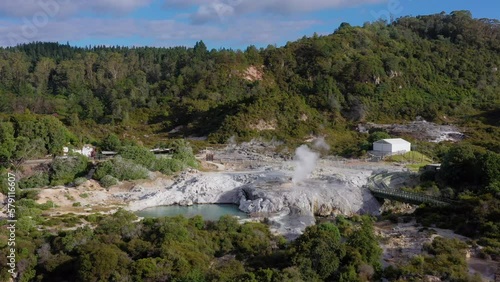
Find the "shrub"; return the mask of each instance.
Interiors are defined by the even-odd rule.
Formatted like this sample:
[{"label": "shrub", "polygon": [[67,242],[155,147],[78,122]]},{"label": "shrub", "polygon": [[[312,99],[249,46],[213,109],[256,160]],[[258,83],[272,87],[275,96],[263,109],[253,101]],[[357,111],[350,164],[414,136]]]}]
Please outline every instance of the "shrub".
[{"label": "shrub", "polygon": [[113,169],[113,163],[115,162],[114,158],[113,160],[110,160],[100,163],[96,169],[93,175],[93,178],[97,180],[99,180],[103,178],[104,176],[109,174],[112,173]]},{"label": "shrub", "polygon": [[100,180],[107,175],[113,176],[119,180],[129,180],[144,179],[148,177],[148,170],[142,166],[137,164],[130,160],[124,159],[119,156],[113,159],[100,164],[97,169],[94,175],[94,179]]},{"label": "shrub", "polygon": [[186,167],[185,166],[182,161],[175,159],[161,158],[156,161],[154,170],[160,171],[162,173],[167,174],[171,174],[182,170]]},{"label": "shrub", "polygon": [[38,208],[40,208],[42,210],[47,210],[51,208],[57,207],[53,201],[47,201],[46,203],[42,204],[38,204]]},{"label": "shrub", "polygon": [[83,177],[79,177],[74,180],[74,184],[75,186],[79,186],[86,182],[87,180],[87,178]]},{"label": "shrub", "polygon": [[101,178],[100,182],[103,187],[108,188],[114,185],[117,185],[118,183],[118,179],[110,175],[107,175],[102,178]]},{"label": "shrub", "polygon": [[483,184],[487,183],[481,183],[484,177],[484,171],[482,168],[484,163],[482,156],[484,153],[484,149],[466,144],[452,147],[444,157],[441,168],[439,171],[439,176],[447,182],[451,187],[468,186],[473,186]]},{"label": "shrub", "polygon": [[191,147],[189,143],[182,139],[180,139],[173,142],[174,152],[173,157],[171,158],[181,161],[182,163],[195,168],[198,167],[198,163],[193,153],[192,147]]},{"label": "shrub", "polygon": [[118,156],[111,160],[101,163],[98,167],[93,177],[98,180],[102,178],[106,175],[110,175],[120,180],[128,180],[143,179],[148,177],[148,170],[159,171],[165,174],[171,174],[182,170],[187,166],[198,167],[198,163],[189,144],[183,140],[175,140],[172,145],[175,151],[172,158],[158,158],[151,152],[145,148],[137,146],[126,146],[121,148]]},{"label": "shrub", "polygon": [[48,173],[44,172],[39,172],[29,177],[21,179],[19,182],[19,186],[21,189],[36,188],[43,187],[49,185],[50,182]]},{"label": "shrub", "polygon": [[[9,191],[9,186],[6,184],[9,182],[5,181],[0,181],[0,193],[7,195]],[[1,165],[0,168],[0,175],[1,179],[5,179],[4,180],[8,178],[8,171],[4,168]]]},{"label": "shrub", "polygon": [[76,155],[65,158],[59,158],[53,161],[51,168],[52,169],[51,180],[51,185],[59,185],[71,183],[77,177],[82,176],[86,174],[88,170],[88,158],[80,154],[76,154]]},{"label": "shrub", "polygon": [[147,149],[143,147],[135,146],[127,146],[120,149],[119,154],[122,158],[132,160],[136,163],[141,165],[149,169],[152,169],[156,160],[156,158],[154,154]]},{"label": "shrub", "polygon": [[81,207],[81,203],[80,202],[76,202],[71,205],[74,207]]},{"label": "shrub", "polygon": [[100,215],[93,213],[95,214],[91,214],[86,217],[86,220],[89,222],[93,223],[97,223],[99,220]]},{"label": "shrub", "polygon": [[385,139],[391,138],[391,136],[385,131],[378,130],[378,131],[371,132],[368,138],[368,142],[373,143],[380,140]]},{"label": "shrub", "polygon": [[119,138],[114,134],[110,134],[102,141],[101,146],[103,150],[115,151],[119,149],[121,145],[121,142]]},{"label": "shrub", "polygon": [[129,180],[144,179],[148,177],[148,170],[142,166],[129,161],[123,160],[117,160],[115,163],[114,173],[113,177],[114,176],[120,180]]}]

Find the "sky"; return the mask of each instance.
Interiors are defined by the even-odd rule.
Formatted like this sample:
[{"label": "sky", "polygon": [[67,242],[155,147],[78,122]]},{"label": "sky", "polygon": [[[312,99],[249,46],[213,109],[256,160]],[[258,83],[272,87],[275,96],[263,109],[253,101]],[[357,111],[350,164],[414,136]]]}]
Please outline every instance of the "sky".
[{"label": "sky", "polygon": [[249,45],[264,47],[271,45],[281,46],[304,36],[332,34],[343,21],[355,26],[381,19],[396,18],[409,15],[413,16],[460,10],[470,10],[474,18],[491,18],[500,19],[500,0],[458,0],[448,1],[414,0],[0,0],[0,46],[9,46],[36,41],[44,41],[66,43],[75,46],[104,45],[169,47],[176,46],[192,46],[201,39],[210,49],[215,48],[245,49]]}]

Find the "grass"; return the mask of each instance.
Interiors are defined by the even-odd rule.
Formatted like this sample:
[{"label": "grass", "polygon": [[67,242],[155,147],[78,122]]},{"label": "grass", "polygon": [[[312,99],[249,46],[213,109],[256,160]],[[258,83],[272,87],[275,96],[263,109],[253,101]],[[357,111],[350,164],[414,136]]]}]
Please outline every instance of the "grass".
[{"label": "grass", "polygon": [[407,163],[406,167],[412,171],[414,171],[418,172],[421,167],[429,164],[433,163],[433,160],[429,157],[419,152],[415,151],[411,151],[404,154],[391,156],[386,159],[386,161],[390,162]]},{"label": "grass", "polygon": [[430,164],[430,162],[425,162],[427,163],[417,163],[407,164],[406,167],[407,168],[414,172],[418,172],[420,169],[422,167],[426,165]]},{"label": "grass", "polygon": [[393,162],[397,162],[416,163],[423,163],[428,164],[433,162],[433,160],[429,157],[419,152],[415,151],[411,151],[404,154],[399,155],[389,156],[386,160],[386,161]]}]

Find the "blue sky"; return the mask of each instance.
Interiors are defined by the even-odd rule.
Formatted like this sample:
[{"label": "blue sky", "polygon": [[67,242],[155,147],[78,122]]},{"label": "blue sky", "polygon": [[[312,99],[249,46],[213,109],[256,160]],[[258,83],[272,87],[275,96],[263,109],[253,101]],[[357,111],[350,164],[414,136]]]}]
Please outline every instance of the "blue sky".
[{"label": "blue sky", "polygon": [[96,45],[147,46],[193,46],[196,41],[203,40],[209,48],[225,48],[242,49],[251,44],[261,47],[271,44],[280,46],[303,36],[309,36],[316,32],[320,34],[330,34],[344,21],[356,26],[388,16],[396,18],[408,15],[419,15],[462,10],[470,10],[475,18],[493,18],[500,19],[500,0],[467,0],[441,1],[419,0],[0,0],[0,46],[8,46],[35,41],[56,41],[79,46]]}]

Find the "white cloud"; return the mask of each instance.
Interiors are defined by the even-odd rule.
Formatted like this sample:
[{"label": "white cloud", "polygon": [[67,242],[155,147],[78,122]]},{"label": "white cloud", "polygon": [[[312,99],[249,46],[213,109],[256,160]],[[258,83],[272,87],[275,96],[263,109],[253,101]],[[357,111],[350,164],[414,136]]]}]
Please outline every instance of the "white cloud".
[{"label": "white cloud", "polygon": [[277,13],[283,14],[303,12],[319,11],[320,10],[327,9],[351,7],[366,4],[374,4],[384,2],[387,0],[311,0],[307,1],[297,0],[257,0],[253,1],[249,0],[227,0],[238,7],[241,13],[259,11]]},{"label": "white cloud", "polygon": [[104,9],[105,11],[118,12],[129,12],[142,7],[150,5],[152,2],[152,0],[89,0],[83,1],[81,5],[88,5],[90,8],[99,10]]},{"label": "white cloud", "polygon": [[170,8],[174,7],[174,8],[196,6],[207,4],[214,2],[213,0],[208,1],[206,0],[164,0],[165,7]]},{"label": "white cloud", "polygon": [[72,19],[60,21],[50,21],[45,25],[41,26],[37,26],[32,23],[24,23],[20,24],[4,22],[0,31],[0,46],[12,46],[21,43],[27,43],[35,41],[75,41],[93,38],[97,40],[105,38],[124,38],[133,35],[142,33],[134,21],[130,20],[98,19],[86,19]]},{"label": "white cloud", "polygon": [[303,36],[303,30],[320,23],[312,20],[284,21],[265,19],[255,22],[250,19],[237,19],[226,25],[194,25],[184,22],[172,20],[148,20],[79,18],[77,19],[55,20],[47,23],[47,25],[38,27],[31,25],[0,21],[0,46],[9,46],[36,41],[47,41],[72,42],[86,40],[92,40],[96,45],[105,44],[121,38],[143,38],[156,46],[170,46],[185,45],[192,46],[196,41],[200,40],[216,42],[221,45],[213,47],[222,47],[243,46],[252,44],[257,45],[263,45],[272,44]]},{"label": "white cloud", "polygon": [[226,3],[219,2],[215,2],[210,4],[200,6],[197,12],[191,17],[194,23],[203,23],[211,21],[222,21],[232,16],[235,11],[235,7],[230,5]]},{"label": "white cloud", "polygon": [[0,14],[6,17],[29,17],[41,12],[48,14],[53,17],[62,14],[66,14],[70,11],[74,11],[74,4],[67,0],[4,0],[0,2]]},{"label": "white cloud", "polygon": [[164,45],[168,46],[172,46],[179,42],[184,42],[189,41],[193,43],[199,40],[220,42],[221,45],[216,47],[230,47],[236,45],[262,45],[273,44],[290,38],[297,38],[304,35],[300,32],[320,22],[310,20],[294,21],[280,21],[261,19],[257,22],[247,19],[237,19],[223,26],[203,25],[191,25],[186,23],[169,20],[154,21],[146,23],[144,27],[155,40],[155,45],[160,46]]},{"label": "white cloud", "polygon": [[212,21],[223,21],[233,16],[238,16],[246,14],[255,13],[286,15],[297,13],[311,12],[328,9],[351,7],[368,4],[380,4],[388,0],[311,0],[307,1],[301,0],[211,0],[207,1],[201,0],[165,0],[165,7],[175,7],[179,8],[186,7],[198,7],[197,11],[190,16],[194,24],[204,23]]},{"label": "white cloud", "polygon": [[[274,44],[301,37],[312,27],[320,24],[320,22],[304,18],[303,12],[311,12],[331,8],[338,8],[356,5],[380,3],[386,0],[269,0],[163,0],[166,6],[174,11],[175,15],[163,20],[133,19],[121,19],[117,16],[102,18],[102,14],[120,15],[151,4],[155,0],[0,0],[0,16],[8,15],[0,18],[0,46],[8,46],[35,41],[90,41],[96,44],[111,42],[115,39],[131,39],[137,42],[139,37],[156,46],[192,45],[193,41],[202,40],[214,42],[222,47],[241,46],[252,44],[261,45]],[[86,11],[92,17],[84,18],[80,11]],[[41,17],[36,18],[36,15],[46,15]],[[334,24],[330,20],[328,25]]]},{"label": "white cloud", "polygon": [[0,0],[0,15],[13,18],[24,17],[30,18],[39,13],[45,13],[52,17],[64,17],[79,12],[89,10],[101,13],[124,13],[132,11],[138,8],[150,5],[153,0]]}]

